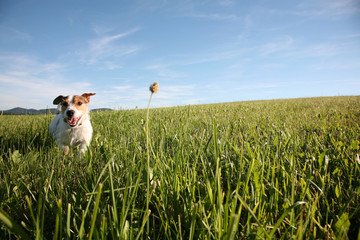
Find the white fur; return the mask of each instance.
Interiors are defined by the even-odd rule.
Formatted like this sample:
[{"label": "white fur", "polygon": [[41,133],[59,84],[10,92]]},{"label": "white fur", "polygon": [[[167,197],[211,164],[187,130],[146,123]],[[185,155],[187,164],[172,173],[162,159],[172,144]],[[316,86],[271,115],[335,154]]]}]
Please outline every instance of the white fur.
[{"label": "white fur", "polygon": [[[69,152],[69,147],[80,147],[80,154],[84,154],[88,147],[89,147],[92,136],[93,131],[88,110],[86,107],[86,112],[76,109],[71,102],[64,112],[60,111],[59,112],[52,121],[49,127],[50,132],[52,136],[63,151],[65,155]],[[67,121],[66,123],[66,115],[69,110],[74,110],[74,117],[81,117],[78,123],[75,127],[71,127]],[[70,96],[68,98],[72,100],[73,96]],[[59,105],[59,111],[61,108],[60,103]]]}]

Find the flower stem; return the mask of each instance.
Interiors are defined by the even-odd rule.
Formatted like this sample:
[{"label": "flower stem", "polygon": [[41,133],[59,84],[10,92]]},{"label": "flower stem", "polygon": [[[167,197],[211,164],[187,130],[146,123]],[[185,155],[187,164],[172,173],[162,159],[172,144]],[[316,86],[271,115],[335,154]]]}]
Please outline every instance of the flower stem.
[{"label": "flower stem", "polygon": [[[146,208],[145,213],[148,213],[149,209],[150,193],[150,170],[151,172],[150,165],[150,148],[149,123],[149,113],[150,105],[152,98],[153,93],[151,93],[147,109],[146,124],[146,141],[147,159],[147,189],[146,204]],[[149,221],[147,221],[147,234],[149,234]]]}]

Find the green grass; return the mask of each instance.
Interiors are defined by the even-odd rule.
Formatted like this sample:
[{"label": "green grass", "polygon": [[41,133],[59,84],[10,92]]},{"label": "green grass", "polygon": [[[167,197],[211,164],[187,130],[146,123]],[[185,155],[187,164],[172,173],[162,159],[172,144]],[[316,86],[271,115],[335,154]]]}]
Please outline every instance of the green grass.
[{"label": "green grass", "polygon": [[359,239],[360,213],[360,164],[355,160],[359,153],[360,131],[360,96],[243,102],[155,109],[150,109],[148,129],[146,110],[131,110],[91,113],[94,134],[90,149],[82,159],[77,158],[77,149],[72,149],[68,156],[63,156],[49,135],[48,128],[53,116],[0,116],[0,239],[109,239],[268,239],[272,238],[291,239]]}]

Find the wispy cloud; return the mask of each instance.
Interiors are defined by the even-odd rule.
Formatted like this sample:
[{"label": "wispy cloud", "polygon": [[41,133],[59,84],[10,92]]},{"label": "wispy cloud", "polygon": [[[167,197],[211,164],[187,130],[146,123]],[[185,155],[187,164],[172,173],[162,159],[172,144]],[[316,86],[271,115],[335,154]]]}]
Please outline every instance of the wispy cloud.
[{"label": "wispy cloud", "polygon": [[186,16],[194,18],[201,18],[211,20],[236,20],[240,18],[238,16],[234,14],[216,13],[206,13],[192,12],[194,13],[190,13]]},{"label": "wispy cloud", "polygon": [[[289,9],[273,8],[267,8],[257,7],[257,14],[274,15],[285,15],[292,16],[311,17],[309,18],[318,17],[334,18],[349,17],[360,13],[360,2],[357,0],[316,0],[318,1],[310,0],[303,0],[293,8]],[[304,19],[300,20],[304,22]]]},{"label": "wispy cloud", "polygon": [[116,90],[117,91],[125,91],[130,89],[133,88],[133,87],[129,85],[124,85],[126,86],[113,86],[112,88]]},{"label": "wispy cloud", "polygon": [[302,46],[298,46],[286,52],[282,53],[281,57],[302,58],[310,58],[327,57],[331,57],[341,55],[348,52],[350,50],[349,49],[346,45],[342,44],[328,43],[322,43],[318,44],[314,44]]},{"label": "wispy cloud", "polygon": [[[135,85],[122,85],[118,86],[113,86],[110,90],[105,92],[106,98],[102,99],[101,100],[104,105],[110,106],[114,108],[133,108],[138,107],[142,108],[146,107],[146,105],[150,96],[150,92],[148,87],[139,87]],[[189,96],[194,96],[196,87],[194,84],[186,85],[187,84],[173,85],[164,84],[160,83],[160,90],[154,95],[152,105],[154,107],[159,107],[170,106],[178,104],[189,104]]]},{"label": "wispy cloud", "polygon": [[244,53],[247,49],[231,49],[233,50],[214,51],[210,53],[202,54],[198,56],[194,56],[190,58],[182,63],[184,65],[188,65],[204,63],[212,62],[216,62],[225,60],[232,59],[239,56]]},{"label": "wispy cloud", "polygon": [[114,28],[110,28],[109,26],[103,26],[96,24],[94,24],[92,28],[93,31],[99,36],[103,36],[108,33],[114,30],[112,29]]},{"label": "wispy cloud", "polygon": [[[107,35],[98,37],[94,39],[89,40],[87,49],[79,51],[78,52],[84,62],[88,64],[93,64],[101,62],[99,61],[104,61],[108,64],[104,67],[108,66],[110,70],[111,69],[117,68],[118,64],[114,62],[119,58],[123,56],[131,54],[139,51],[140,47],[134,44],[125,44],[119,43],[119,39],[120,40],[133,34],[141,29],[137,27],[130,30],[126,32],[112,35]],[[100,33],[100,30],[97,30],[97,33]]]},{"label": "wispy cloud", "polygon": [[138,31],[139,29],[140,28],[135,28],[128,31],[127,32],[109,36],[104,36],[100,38],[96,39],[90,41],[90,48],[95,51],[100,51],[103,49],[107,48],[111,43],[112,42],[130,35]]},{"label": "wispy cloud", "polygon": [[32,57],[19,55],[9,55],[7,56],[0,56],[0,85],[2,86],[0,90],[1,99],[8,99],[8,101],[1,101],[0,109],[5,109],[15,107],[27,107],[44,108],[51,105],[52,99],[61,94],[78,94],[79,92],[86,91],[90,88],[91,84],[86,81],[78,81],[74,82],[70,79],[66,79],[62,74],[66,71],[66,66],[55,62],[53,63],[43,63]]},{"label": "wispy cloud", "polygon": [[57,96],[61,94],[77,94],[88,91],[88,90],[91,85],[89,82],[76,82],[72,84],[63,84],[64,81],[60,81],[59,79],[52,79],[48,76],[43,78],[34,77],[32,76],[22,77],[6,75],[0,74],[0,83],[2,87],[0,91],[1,98],[7,101],[1,101],[2,103],[0,107],[2,110],[17,107],[45,108],[52,105],[52,100]]},{"label": "wispy cloud", "polygon": [[243,46],[237,43],[227,43],[213,48],[215,49],[204,52],[202,51],[180,56],[174,56],[164,64],[161,63],[152,65],[145,68],[148,70],[153,70],[158,72],[159,76],[166,76],[177,75],[169,70],[171,67],[178,66],[183,66],[216,62],[222,62],[231,60],[234,61],[241,61],[240,65],[233,62],[228,68],[238,68],[244,66],[244,61],[246,61],[261,57],[282,56],[288,53],[296,51],[296,42],[292,36],[286,35],[284,36],[280,36],[275,40],[257,44],[253,44],[252,46]]},{"label": "wispy cloud", "polygon": [[229,6],[233,5],[234,3],[234,1],[232,0],[221,0],[220,2],[219,0],[219,5],[228,7]]},{"label": "wispy cloud", "polygon": [[195,18],[213,21],[234,21],[243,20],[243,16],[237,12],[231,11],[231,6],[234,5],[234,1],[230,0],[223,0],[219,1],[215,1],[209,2],[205,4],[201,1],[180,1],[175,4],[172,9],[175,16],[182,17],[191,18]]},{"label": "wispy cloud", "polygon": [[312,65],[312,68],[316,70],[345,70],[360,69],[360,63],[355,61],[356,62],[349,60],[351,61],[341,61],[335,60],[337,61],[329,61],[318,63]]},{"label": "wispy cloud", "polygon": [[332,17],[349,16],[360,13],[360,2],[357,0],[324,0],[318,1],[306,0],[298,5],[299,12],[297,14],[309,16],[325,16]]},{"label": "wispy cloud", "polygon": [[26,42],[30,42],[32,41],[32,37],[29,33],[15,29],[16,28],[7,27],[0,25],[0,39],[3,41],[7,42],[11,42],[15,40],[25,41]]},{"label": "wispy cloud", "polygon": [[268,55],[281,52],[287,51],[291,49],[293,45],[294,41],[292,37],[290,36],[285,36],[284,38],[278,41],[275,41],[267,43],[261,46],[259,46],[259,50],[261,55]]},{"label": "wispy cloud", "polygon": [[242,90],[259,89],[271,89],[279,87],[279,85],[278,84],[268,83],[258,83],[254,84],[245,84],[241,86],[234,88],[237,90]]},{"label": "wispy cloud", "polygon": [[180,84],[178,85],[166,85],[160,86],[160,91],[157,93],[153,102],[153,106],[156,107],[164,107],[178,105],[186,105],[192,103],[198,103],[199,99],[199,97],[196,92],[197,92],[196,85],[194,84]]},{"label": "wispy cloud", "polygon": [[156,75],[163,78],[181,78],[186,77],[186,74],[169,69],[171,68],[171,65],[169,64],[154,64],[156,65],[151,65],[147,66],[143,69],[148,70],[155,72]]},{"label": "wispy cloud", "polygon": [[360,38],[360,32],[355,33],[351,34],[339,35],[332,38],[336,39],[353,39]]},{"label": "wispy cloud", "polygon": [[0,70],[10,75],[20,75],[25,76],[23,75],[34,76],[44,74],[64,71],[66,67],[65,65],[56,62],[50,63],[40,63],[37,59],[22,55],[0,55]]},{"label": "wispy cloud", "polygon": [[193,84],[189,84],[191,85],[166,85],[162,87],[161,86],[161,91],[159,91],[159,98],[166,99],[177,98],[177,97],[193,95],[194,94],[193,91],[195,89],[195,85]]}]

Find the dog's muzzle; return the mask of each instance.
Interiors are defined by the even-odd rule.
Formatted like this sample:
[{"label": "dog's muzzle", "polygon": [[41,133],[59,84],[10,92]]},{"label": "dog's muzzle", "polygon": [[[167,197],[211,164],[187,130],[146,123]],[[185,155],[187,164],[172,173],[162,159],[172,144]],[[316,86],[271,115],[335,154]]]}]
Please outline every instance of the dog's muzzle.
[{"label": "dog's muzzle", "polygon": [[66,118],[64,118],[64,121],[68,123],[70,126],[71,127],[76,127],[78,124],[81,118],[82,117],[73,117],[75,112],[72,110],[68,110],[66,113]]}]

